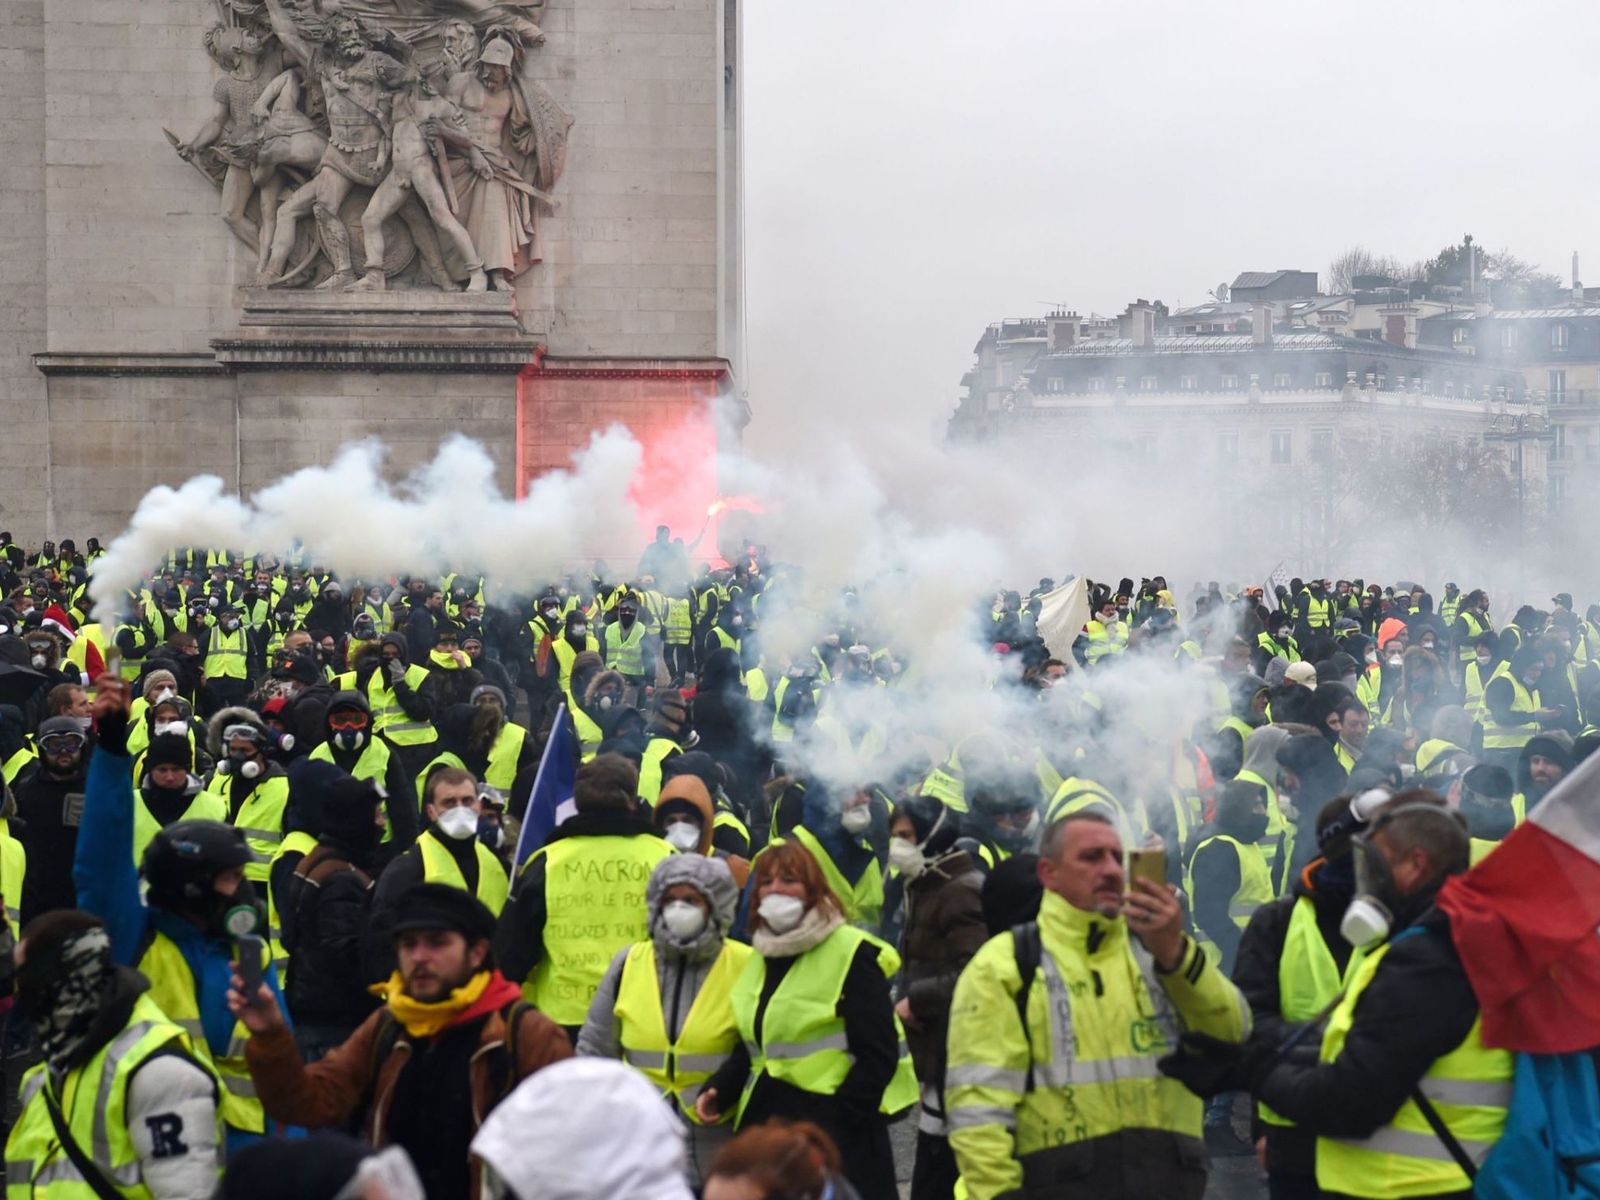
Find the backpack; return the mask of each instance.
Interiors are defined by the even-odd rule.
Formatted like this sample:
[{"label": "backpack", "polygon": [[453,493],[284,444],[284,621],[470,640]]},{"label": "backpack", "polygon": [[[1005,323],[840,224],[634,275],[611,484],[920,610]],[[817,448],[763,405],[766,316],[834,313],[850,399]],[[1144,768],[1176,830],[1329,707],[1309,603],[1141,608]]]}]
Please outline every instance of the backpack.
[{"label": "backpack", "polygon": [[1600,1093],[1593,1054],[1587,1051],[1558,1055],[1517,1054],[1512,1096],[1503,1133],[1478,1170],[1474,1182],[1474,1195],[1481,1200],[1600,1200]]}]

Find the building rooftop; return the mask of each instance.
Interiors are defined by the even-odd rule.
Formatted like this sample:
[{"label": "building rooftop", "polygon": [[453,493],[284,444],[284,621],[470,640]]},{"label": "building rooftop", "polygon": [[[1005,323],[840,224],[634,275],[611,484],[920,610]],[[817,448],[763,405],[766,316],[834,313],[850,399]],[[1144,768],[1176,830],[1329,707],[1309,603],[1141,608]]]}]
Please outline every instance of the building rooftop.
[{"label": "building rooftop", "polygon": [[[1157,337],[1149,344],[1137,345],[1132,338],[1112,338],[1083,343],[1047,354],[1047,358],[1151,355],[1239,354],[1259,349],[1304,351],[1344,349],[1353,340],[1322,333],[1283,333],[1274,335],[1269,347],[1256,342],[1253,335],[1185,335]],[[1361,348],[1370,352],[1370,343]]]},{"label": "building rooftop", "polygon": [[1231,288],[1259,288],[1268,286],[1288,275],[1298,275],[1303,273],[1297,270],[1281,269],[1274,271],[1253,271],[1241,272],[1232,283]]},{"label": "building rooftop", "polygon": [[1564,317],[1600,317],[1600,306],[1570,306],[1558,308],[1489,311],[1481,316],[1469,309],[1454,313],[1441,314],[1424,320],[1533,319],[1554,319]]}]

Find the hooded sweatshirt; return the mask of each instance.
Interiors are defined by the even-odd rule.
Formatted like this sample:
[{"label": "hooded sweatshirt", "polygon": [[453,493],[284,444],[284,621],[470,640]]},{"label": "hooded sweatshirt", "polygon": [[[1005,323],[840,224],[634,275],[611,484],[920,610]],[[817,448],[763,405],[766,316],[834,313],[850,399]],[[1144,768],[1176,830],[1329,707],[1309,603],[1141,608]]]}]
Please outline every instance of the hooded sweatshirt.
[{"label": "hooded sweatshirt", "polygon": [[694,774],[681,774],[670,779],[663,786],[654,809],[654,824],[664,833],[666,815],[671,812],[674,805],[687,805],[693,809],[700,819],[701,840],[696,853],[702,856],[720,858],[728,866],[738,887],[743,888],[749,874],[750,866],[748,859],[713,847],[714,823],[714,808],[710,795],[703,780]]},{"label": "hooded sweatshirt", "polygon": [[470,1146],[520,1200],[693,1200],[685,1175],[685,1130],[643,1075],[618,1062],[581,1057],[552,1064],[528,1079],[492,1111]]},{"label": "hooded sweatshirt", "polygon": [[[646,899],[664,1019],[669,1039],[677,1035],[723,945],[723,941],[734,920],[739,891],[725,863],[700,855],[679,853],[658,863],[647,884]],[[623,947],[611,961],[591,1004],[577,1044],[578,1055],[617,1058],[621,1055],[614,1012],[622,967],[632,947]],[[688,943],[677,942],[661,921],[665,891],[678,884],[689,884],[711,904],[711,914],[703,931]]]}]

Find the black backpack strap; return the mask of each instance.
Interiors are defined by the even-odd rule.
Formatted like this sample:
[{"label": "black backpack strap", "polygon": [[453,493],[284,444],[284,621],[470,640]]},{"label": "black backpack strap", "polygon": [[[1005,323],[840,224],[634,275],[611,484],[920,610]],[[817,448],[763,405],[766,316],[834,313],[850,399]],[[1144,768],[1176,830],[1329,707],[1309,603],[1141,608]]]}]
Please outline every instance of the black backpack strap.
[{"label": "black backpack strap", "polygon": [[1042,961],[1042,944],[1037,920],[1012,927],[1014,954],[1021,985],[1015,999],[1017,1013],[1028,1050],[1028,1062],[1024,1092],[1034,1091],[1034,1070],[1030,1029],[1028,1021],[1028,1003],[1035,976]]},{"label": "black backpack strap", "polygon": [[[40,1090],[57,1139],[68,1158],[79,1172],[87,1186],[102,1200],[123,1200],[123,1193],[88,1155],[74,1138],[59,1106],[46,1083]],[[30,1181],[17,1180],[13,1183],[27,1185]]]},{"label": "black backpack strap", "polygon": [[1471,1182],[1477,1174],[1477,1166],[1445,1123],[1419,1085],[1412,1090],[1410,1097],[1417,1106],[1433,1131],[1457,1165],[1461,1168]]}]

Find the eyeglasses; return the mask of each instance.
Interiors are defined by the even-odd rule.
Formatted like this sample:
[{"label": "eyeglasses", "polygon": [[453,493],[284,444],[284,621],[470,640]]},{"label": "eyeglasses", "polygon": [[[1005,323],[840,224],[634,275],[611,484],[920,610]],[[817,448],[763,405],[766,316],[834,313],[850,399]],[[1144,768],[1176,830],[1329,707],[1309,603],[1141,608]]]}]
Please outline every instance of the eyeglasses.
[{"label": "eyeglasses", "polygon": [[334,730],[358,730],[366,728],[369,722],[368,715],[357,711],[347,710],[328,714],[327,718],[329,727]]}]

